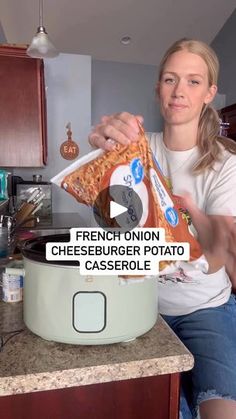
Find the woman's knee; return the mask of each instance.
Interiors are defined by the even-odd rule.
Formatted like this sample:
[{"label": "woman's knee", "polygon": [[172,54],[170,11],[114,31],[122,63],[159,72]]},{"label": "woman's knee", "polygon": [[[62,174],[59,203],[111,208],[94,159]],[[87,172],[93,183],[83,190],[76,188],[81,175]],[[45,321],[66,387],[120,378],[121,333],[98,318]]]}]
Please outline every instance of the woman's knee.
[{"label": "woman's knee", "polygon": [[236,401],[227,399],[221,399],[213,399],[202,401],[199,406],[200,416],[201,419],[236,419]]}]

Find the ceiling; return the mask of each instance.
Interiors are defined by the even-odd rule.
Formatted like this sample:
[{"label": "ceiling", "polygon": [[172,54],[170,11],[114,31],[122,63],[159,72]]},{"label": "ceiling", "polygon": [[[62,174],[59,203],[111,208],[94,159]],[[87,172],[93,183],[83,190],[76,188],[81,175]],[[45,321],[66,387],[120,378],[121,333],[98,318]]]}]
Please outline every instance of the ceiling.
[{"label": "ceiling", "polygon": [[[166,48],[174,41],[183,37],[191,37],[203,40],[210,44],[234,10],[236,5],[235,0],[122,0],[44,0],[44,25],[52,41],[59,50],[64,53],[73,53],[90,55],[95,59],[156,65]],[[0,22],[8,43],[29,44],[38,26],[38,0],[0,0]],[[120,43],[120,38],[127,35],[133,39],[130,44],[126,46]]]}]

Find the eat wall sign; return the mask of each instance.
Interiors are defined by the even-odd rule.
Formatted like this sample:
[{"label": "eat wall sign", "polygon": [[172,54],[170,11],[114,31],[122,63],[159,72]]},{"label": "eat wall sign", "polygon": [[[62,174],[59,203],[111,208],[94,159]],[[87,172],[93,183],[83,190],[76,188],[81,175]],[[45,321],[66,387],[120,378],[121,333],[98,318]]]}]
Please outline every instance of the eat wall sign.
[{"label": "eat wall sign", "polygon": [[60,153],[63,158],[67,160],[72,160],[79,156],[79,148],[75,141],[72,140],[72,133],[71,128],[71,124],[70,122],[66,125],[67,133],[67,140],[62,143],[60,149]]}]

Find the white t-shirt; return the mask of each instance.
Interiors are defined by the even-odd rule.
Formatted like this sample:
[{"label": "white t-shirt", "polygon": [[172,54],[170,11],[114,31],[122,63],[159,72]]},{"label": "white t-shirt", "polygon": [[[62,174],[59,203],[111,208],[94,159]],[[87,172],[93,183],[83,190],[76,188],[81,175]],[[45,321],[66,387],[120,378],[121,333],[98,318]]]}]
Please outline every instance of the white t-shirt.
[{"label": "white t-shirt", "polygon": [[[174,195],[181,195],[184,191],[188,191],[199,208],[208,215],[220,215],[229,214],[236,215],[236,155],[233,155],[222,147],[222,155],[221,160],[215,163],[213,169],[209,169],[198,175],[193,175],[191,171],[192,167],[199,157],[198,146],[186,151],[175,151],[167,149],[163,141],[163,137],[161,133],[148,133],[147,135],[152,150],[164,175],[171,184]],[[215,273],[211,274],[206,274],[207,270],[207,263],[205,257],[203,256],[195,262],[179,262],[167,267],[159,277],[158,295],[159,293],[159,309],[160,313],[168,315],[180,315],[189,313],[203,308],[219,306],[225,303],[229,298],[231,291],[231,283],[226,272],[224,267]]]}]

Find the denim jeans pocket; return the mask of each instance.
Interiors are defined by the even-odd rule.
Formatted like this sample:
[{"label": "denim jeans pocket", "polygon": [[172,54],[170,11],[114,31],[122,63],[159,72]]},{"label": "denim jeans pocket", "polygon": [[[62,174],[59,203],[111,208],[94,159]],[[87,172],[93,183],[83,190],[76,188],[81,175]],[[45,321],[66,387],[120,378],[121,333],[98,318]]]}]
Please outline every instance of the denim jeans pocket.
[{"label": "denim jeans pocket", "polygon": [[234,318],[236,322],[236,295],[232,293],[227,303],[224,304],[224,310],[229,313],[232,317],[232,321]]}]

